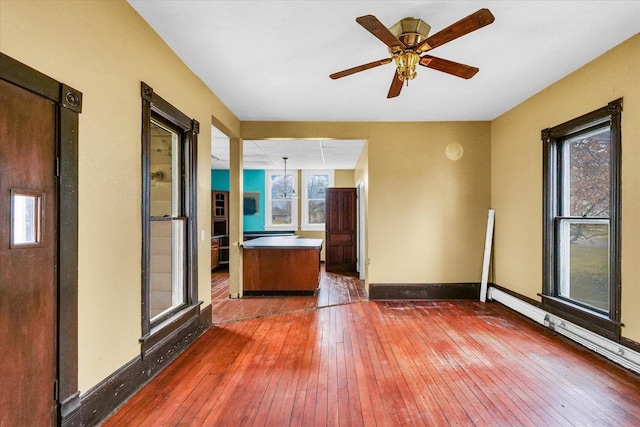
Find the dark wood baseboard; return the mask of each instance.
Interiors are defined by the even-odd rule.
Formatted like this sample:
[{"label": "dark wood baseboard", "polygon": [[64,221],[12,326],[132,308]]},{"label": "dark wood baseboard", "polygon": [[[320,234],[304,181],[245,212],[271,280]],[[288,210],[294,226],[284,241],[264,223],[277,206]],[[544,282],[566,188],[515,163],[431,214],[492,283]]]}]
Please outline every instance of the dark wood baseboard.
[{"label": "dark wood baseboard", "polygon": [[[100,383],[80,397],[82,425],[96,425],[114,411],[174,360],[211,326],[212,308],[210,304],[201,311],[195,321],[187,323],[148,352],[144,358],[140,355],[122,367]],[[62,418],[62,425],[71,425],[65,422]]]},{"label": "dark wood baseboard", "polygon": [[369,300],[405,300],[410,299],[423,300],[428,299],[435,300],[458,299],[479,299],[480,291],[480,283],[437,283],[415,284],[391,283],[379,284],[371,283],[369,286]]},{"label": "dark wood baseboard", "polygon": [[66,427],[71,427],[82,426],[82,405],[80,399],[80,392],[76,392],[68,398],[61,402],[59,406],[59,414],[58,416],[61,421],[61,426]]},{"label": "dark wood baseboard", "polygon": [[267,290],[243,290],[243,297],[262,296],[312,296],[316,294],[317,290]]},{"label": "dark wood baseboard", "polygon": [[621,344],[628,348],[637,352],[640,352],[640,343],[621,336],[620,340],[620,344]]}]

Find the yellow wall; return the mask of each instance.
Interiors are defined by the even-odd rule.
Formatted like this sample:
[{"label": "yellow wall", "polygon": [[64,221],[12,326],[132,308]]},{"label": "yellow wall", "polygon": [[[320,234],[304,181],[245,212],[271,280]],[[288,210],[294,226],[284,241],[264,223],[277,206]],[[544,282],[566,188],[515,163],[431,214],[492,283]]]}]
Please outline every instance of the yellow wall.
[{"label": "yellow wall", "polygon": [[533,299],[542,291],[542,155],[541,130],[559,124],[597,109],[618,98],[623,97],[622,130],[622,320],[622,336],[640,342],[640,311],[637,306],[640,299],[640,196],[640,122],[640,35],[637,35],[542,91],[492,122],[491,169],[492,207],[496,209],[494,275],[494,282]]},{"label": "yellow wall", "polygon": [[[179,59],[125,1],[0,1],[0,50],[17,60],[83,92],[83,109],[79,123],[79,389],[83,393],[140,354],[138,339],[141,334],[141,157],[141,110],[140,81],[147,82],[155,92],[201,124],[198,147],[200,173],[198,179],[198,229],[210,236],[210,175],[209,171],[210,127],[212,114],[225,122],[226,129],[239,130],[239,121]],[[205,307],[210,304],[210,241],[199,241],[199,296]]]},{"label": "yellow wall", "polygon": [[355,187],[355,179],[354,170],[334,170],[334,187]]},{"label": "yellow wall", "polygon": [[[372,124],[368,141],[368,236],[368,279],[370,283],[447,283],[480,281],[487,211],[490,203],[490,126],[488,122],[454,122],[450,123],[406,123]],[[465,149],[461,160],[451,161],[445,155],[446,146],[457,142]]]}]

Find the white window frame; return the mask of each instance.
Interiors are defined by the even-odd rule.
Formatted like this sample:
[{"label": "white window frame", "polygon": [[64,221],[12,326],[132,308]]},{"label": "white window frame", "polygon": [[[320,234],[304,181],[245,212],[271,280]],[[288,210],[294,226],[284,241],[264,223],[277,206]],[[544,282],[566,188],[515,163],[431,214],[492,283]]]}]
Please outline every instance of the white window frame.
[{"label": "white window frame", "polygon": [[328,188],[334,186],[334,170],[302,170],[302,212],[301,229],[304,231],[325,231],[325,223],[319,224],[310,224],[308,220],[309,218],[309,201],[307,185],[307,177],[315,175],[328,175]]},{"label": "white window frame", "polygon": [[[290,224],[272,224],[272,201],[274,200],[271,195],[272,194],[271,181],[271,176],[276,175],[284,176],[284,170],[266,170],[265,175],[265,231],[272,231],[285,230],[289,231],[298,229],[298,198],[288,198],[291,202],[291,218],[292,220]],[[298,195],[298,170],[287,170],[287,175],[292,177],[293,188]]]}]

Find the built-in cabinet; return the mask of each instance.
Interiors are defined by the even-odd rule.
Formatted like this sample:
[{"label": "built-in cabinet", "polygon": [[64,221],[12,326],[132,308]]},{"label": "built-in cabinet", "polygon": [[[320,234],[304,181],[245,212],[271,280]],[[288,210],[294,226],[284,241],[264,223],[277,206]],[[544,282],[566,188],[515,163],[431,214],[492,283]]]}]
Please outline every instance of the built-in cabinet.
[{"label": "built-in cabinet", "polygon": [[227,191],[223,191],[213,190],[211,196],[212,210],[212,221],[211,228],[212,232],[211,243],[211,259],[212,269],[222,265],[227,265],[229,262],[229,216],[228,212],[229,194]]}]

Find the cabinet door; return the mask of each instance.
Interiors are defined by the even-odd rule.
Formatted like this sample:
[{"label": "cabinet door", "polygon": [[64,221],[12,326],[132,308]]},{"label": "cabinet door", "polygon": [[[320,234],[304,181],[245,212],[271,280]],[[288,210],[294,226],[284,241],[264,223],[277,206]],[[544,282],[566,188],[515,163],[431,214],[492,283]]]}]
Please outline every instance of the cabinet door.
[{"label": "cabinet door", "polygon": [[212,194],[212,215],[216,218],[226,218],[228,215],[228,192],[218,191],[213,191]]},{"label": "cabinet door", "polygon": [[211,268],[212,270],[216,268],[219,264],[219,239],[212,239],[211,242]]}]

